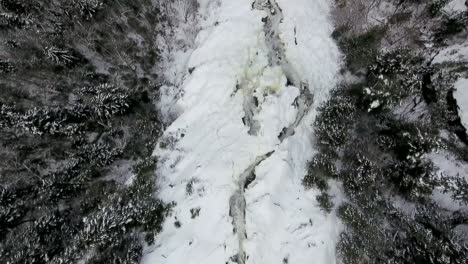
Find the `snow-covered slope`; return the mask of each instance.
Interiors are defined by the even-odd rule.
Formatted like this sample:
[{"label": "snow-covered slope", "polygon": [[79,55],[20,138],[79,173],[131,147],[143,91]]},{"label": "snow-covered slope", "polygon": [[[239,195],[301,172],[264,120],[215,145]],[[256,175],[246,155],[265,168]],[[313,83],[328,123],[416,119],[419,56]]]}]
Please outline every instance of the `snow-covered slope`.
[{"label": "snow-covered slope", "polygon": [[172,213],[167,218],[154,247],[148,248],[143,263],[217,263],[335,263],[334,252],[339,226],[334,215],[327,215],[318,208],[313,190],[305,190],[301,183],[307,162],[314,154],[312,125],[318,104],[326,99],[329,90],[334,87],[340,56],[331,38],[332,27],[328,18],[329,0],[287,0],[267,1],[237,0],[200,0],[201,30],[196,38],[194,50],[185,66],[188,73],[182,86],[181,98],[177,101],[178,117],[167,129],[161,143],[154,153],[159,157],[160,197],[166,201],[175,203]]},{"label": "snow-covered slope", "polygon": [[[458,160],[452,153],[445,151],[440,151],[436,152],[429,153],[428,158],[433,162],[437,169],[435,170],[439,178],[451,177],[455,178],[460,177],[468,178],[468,165],[462,161]],[[444,188],[436,188],[433,192],[432,197],[433,201],[443,208],[454,211],[466,208],[466,206],[458,203],[454,203],[452,197],[453,193],[449,192],[444,192]]]},{"label": "snow-covered slope", "polygon": [[446,12],[451,15],[457,12],[463,12],[467,10],[468,9],[467,4],[468,6],[468,2],[465,0],[452,0],[448,2],[448,4],[442,9]]},{"label": "snow-covered slope", "polygon": [[468,45],[467,43],[464,43],[460,44],[455,44],[448,47],[442,50],[434,57],[433,62],[434,64],[448,62],[467,62],[468,60]]},{"label": "snow-covered slope", "polygon": [[454,94],[454,98],[456,99],[458,107],[459,107],[459,113],[461,120],[463,126],[468,129],[468,79],[463,78],[459,78],[455,83],[454,86],[455,90]]}]

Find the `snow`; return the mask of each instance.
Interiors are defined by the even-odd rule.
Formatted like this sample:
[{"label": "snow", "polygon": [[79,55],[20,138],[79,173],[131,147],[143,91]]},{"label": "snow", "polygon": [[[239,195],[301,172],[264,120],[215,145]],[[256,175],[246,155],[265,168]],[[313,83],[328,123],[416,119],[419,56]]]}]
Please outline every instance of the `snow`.
[{"label": "snow", "polygon": [[[179,0],[169,1],[157,1],[153,0],[153,4],[158,6],[171,20],[170,26],[164,25],[159,25],[159,33],[156,38],[157,42],[157,47],[162,51],[160,61],[155,67],[154,72],[158,74],[163,73],[163,84],[160,88],[160,99],[157,106],[160,111],[162,120],[166,123],[172,122],[179,111],[176,104],[176,100],[180,97],[183,83],[187,77],[188,73],[187,63],[195,47],[195,39],[200,29],[198,23],[199,17],[196,13],[196,1]],[[188,19],[192,23],[186,23]],[[189,8],[190,4],[194,5]]]},{"label": "snow", "polygon": [[468,10],[466,0],[451,0],[443,9],[444,11],[449,14],[454,14],[458,12],[463,12],[467,10]]},{"label": "snow", "polygon": [[[459,160],[452,154],[446,151],[441,151],[439,152],[435,152],[428,154],[428,157],[434,164],[438,169],[437,170],[438,177],[468,177],[468,164]],[[440,206],[445,209],[454,211],[459,210],[466,207],[454,202],[451,197],[451,193],[444,193],[442,188],[434,191],[432,195],[432,199]]]},{"label": "snow", "polygon": [[387,23],[389,18],[397,12],[398,6],[394,3],[390,1],[374,1],[369,4],[368,8],[368,12],[367,16],[369,25],[372,26],[381,26],[385,23]]},{"label": "snow", "polygon": [[403,100],[400,104],[396,106],[392,109],[392,113],[399,118],[407,121],[414,122],[429,122],[429,116],[428,109],[427,105],[422,97],[417,96],[415,97],[411,97]]},{"label": "snow", "polygon": [[113,66],[109,63],[97,53],[89,49],[86,45],[82,44],[76,44],[76,46],[75,46],[80,53],[81,54],[88,60],[89,60],[96,69],[96,72],[102,74],[106,74],[106,75],[110,74],[109,69]]},{"label": "snow", "polygon": [[432,63],[436,64],[440,63],[449,62],[467,62],[468,60],[468,43],[465,43],[461,44],[456,44],[448,47],[440,51],[434,58]]},{"label": "snow", "polygon": [[374,100],[371,104],[368,110],[368,112],[372,111],[373,109],[378,108],[381,104],[379,100]]},{"label": "snow", "polygon": [[[162,231],[156,238],[156,245],[145,249],[144,264],[159,263],[277,263],[335,263],[335,247],[341,227],[334,214],[326,214],[320,210],[315,199],[318,192],[314,190],[305,190],[301,183],[306,171],[306,163],[314,155],[312,123],[316,115],[316,107],[327,98],[329,90],[335,86],[341,56],[330,36],[333,29],[328,17],[330,8],[327,0],[276,0],[285,17],[278,27],[287,63],[272,66],[268,57],[272,55],[261,18],[267,16],[266,11],[252,9],[252,0],[202,0],[200,4],[200,30],[195,40],[194,50],[188,52],[187,60],[174,60],[175,64],[169,72],[183,67],[185,72],[192,71],[181,79],[180,97],[168,92],[164,102],[176,102],[168,111],[178,110],[176,120],[166,129],[162,141],[171,143],[158,146],[154,153],[158,158],[159,197],[168,203],[175,202],[172,212],[165,220]],[[313,103],[301,111],[296,102],[305,92],[301,89],[308,89],[313,96]],[[291,126],[295,129],[293,135],[280,139],[283,129]],[[244,190],[245,177],[253,173],[255,180]],[[244,196],[245,202],[231,203],[235,194]],[[287,85],[287,78],[300,81],[301,87]],[[199,208],[201,213],[194,218],[189,210]],[[232,215],[234,210],[245,209],[245,213]],[[246,121],[249,112],[253,118]],[[257,104],[250,103],[254,96]],[[246,219],[234,219],[240,215]]]},{"label": "snow", "polygon": [[456,99],[458,107],[459,107],[459,115],[461,119],[463,126],[468,129],[468,79],[463,78],[459,78],[455,83],[454,86],[455,87],[454,98]]}]

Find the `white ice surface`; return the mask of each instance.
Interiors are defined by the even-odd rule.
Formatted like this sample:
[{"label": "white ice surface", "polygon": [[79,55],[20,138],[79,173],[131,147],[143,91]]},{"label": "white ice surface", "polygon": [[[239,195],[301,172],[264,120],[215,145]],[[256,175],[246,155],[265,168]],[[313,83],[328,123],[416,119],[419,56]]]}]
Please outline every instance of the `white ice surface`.
[{"label": "white ice surface", "polygon": [[[195,41],[195,48],[183,67],[194,71],[183,79],[182,96],[174,103],[179,112],[178,116],[165,132],[163,140],[172,143],[156,149],[155,154],[160,160],[158,167],[160,198],[167,202],[176,202],[172,212],[165,220],[162,231],[156,238],[156,245],[147,249],[143,260],[145,264],[169,264],[194,263],[215,264],[232,263],[230,258],[239,252],[239,238],[233,231],[232,219],[229,215],[229,201],[232,194],[237,190],[239,177],[258,157],[274,151],[272,155],[255,168],[256,179],[245,192],[246,206],[245,226],[247,238],[241,245],[247,256],[246,263],[270,264],[277,263],[308,263],[335,264],[335,247],[340,227],[334,214],[327,215],[320,210],[315,199],[317,193],[312,190],[305,190],[301,183],[307,162],[314,155],[312,123],[316,114],[315,107],[327,98],[329,90],[335,86],[340,58],[338,50],[331,38],[332,26],[328,18],[329,0],[277,0],[285,19],[280,25],[281,37],[285,47],[285,54],[290,66],[290,74],[306,83],[314,97],[314,101],[308,113],[295,130],[295,134],[281,142],[278,137],[282,130],[294,123],[298,112],[293,102],[300,95],[299,88],[286,85],[286,78],[280,67],[268,65],[268,49],[261,19],[266,14],[262,11],[252,10],[252,0],[201,0],[200,5],[200,31]],[[242,122],[246,97],[254,94],[259,95],[258,107],[254,119],[260,126],[255,136],[248,133],[249,127]],[[192,218],[189,210],[200,208],[199,217]],[[176,228],[175,221],[181,224]]]},{"label": "white ice surface", "polygon": [[459,115],[461,119],[463,125],[467,130],[468,128],[468,79],[462,78],[460,78],[455,82],[454,87],[455,87],[454,98],[456,99],[458,107],[459,107]]}]

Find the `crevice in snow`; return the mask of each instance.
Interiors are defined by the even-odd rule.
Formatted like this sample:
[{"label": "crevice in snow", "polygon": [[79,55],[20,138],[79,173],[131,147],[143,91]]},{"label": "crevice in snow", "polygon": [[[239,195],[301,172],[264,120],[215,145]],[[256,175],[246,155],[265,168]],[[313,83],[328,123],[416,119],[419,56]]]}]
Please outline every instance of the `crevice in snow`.
[{"label": "crevice in snow", "polygon": [[258,100],[254,94],[254,90],[248,88],[248,86],[243,83],[241,84],[237,84],[236,90],[240,89],[244,93],[243,109],[245,114],[242,121],[249,129],[247,134],[256,136],[260,128],[260,124],[254,117],[257,112],[258,104]]},{"label": "crevice in snow", "polygon": [[310,92],[309,88],[304,84],[302,84],[302,86],[300,90],[300,96],[296,99],[294,103],[298,110],[298,113],[295,120],[293,124],[289,126],[284,128],[278,137],[281,143],[285,140],[285,139],[294,135],[296,127],[300,124],[305,115],[310,111],[310,106],[312,105],[313,101],[313,96]]},{"label": "crevice in snow", "polygon": [[278,26],[283,19],[282,11],[278,5],[275,0],[255,0],[252,7],[258,10],[263,10],[268,15],[261,20],[264,22],[264,30],[267,44],[269,51],[269,65],[281,65],[284,58],[284,45],[280,39],[279,35]]},{"label": "crevice in snow", "polygon": [[233,225],[234,227],[233,232],[237,234],[239,245],[238,253],[232,258],[236,263],[240,264],[244,264],[246,259],[246,255],[244,251],[243,245],[244,241],[247,237],[245,226],[246,226],[245,212],[246,208],[245,190],[248,186],[255,178],[255,168],[263,161],[272,155],[274,151],[270,152],[257,158],[238,178],[238,183],[237,181],[238,188],[235,192],[230,198],[229,205],[230,203],[229,215],[233,220]]},{"label": "crevice in snow", "polygon": [[[286,57],[285,52],[285,45],[281,39],[279,33],[279,26],[284,19],[282,10],[276,1],[277,0],[255,0],[252,7],[256,9],[266,11],[264,12],[268,15],[261,20],[264,22],[264,31],[268,50],[269,64],[272,66],[280,66],[287,80],[286,85],[300,88],[300,94],[293,103],[294,107],[297,108],[298,112],[294,122],[289,126],[284,128],[278,136],[278,139],[282,142],[287,138],[294,135],[294,130],[300,123],[306,114],[308,113],[313,102],[313,96],[306,82],[299,80],[292,67]],[[295,44],[297,45],[297,29],[294,27]]]}]

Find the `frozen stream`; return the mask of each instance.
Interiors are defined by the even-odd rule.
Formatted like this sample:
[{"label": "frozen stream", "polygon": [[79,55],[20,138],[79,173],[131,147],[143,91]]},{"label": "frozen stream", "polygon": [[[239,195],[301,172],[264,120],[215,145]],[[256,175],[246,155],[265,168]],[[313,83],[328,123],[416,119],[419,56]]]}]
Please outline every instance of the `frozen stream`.
[{"label": "frozen stream", "polygon": [[327,215],[319,209],[315,200],[315,190],[305,190],[301,183],[306,171],[306,163],[314,155],[312,126],[317,106],[326,99],[329,91],[335,86],[340,57],[337,47],[330,36],[333,29],[329,17],[331,0],[235,0],[199,0],[200,31],[196,37],[194,50],[187,57],[187,62],[177,64],[178,60],[167,67],[184,68],[185,73],[181,87],[180,98],[176,98],[177,118],[167,129],[160,145],[154,152],[159,158],[159,197],[167,202],[175,202],[172,213],[167,218],[154,246],[147,248],[143,263],[160,264],[202,263],[206,264],[241,263],[271,264],[276,263],[335,263],[335,245],[340,228],[334,215]]}]

